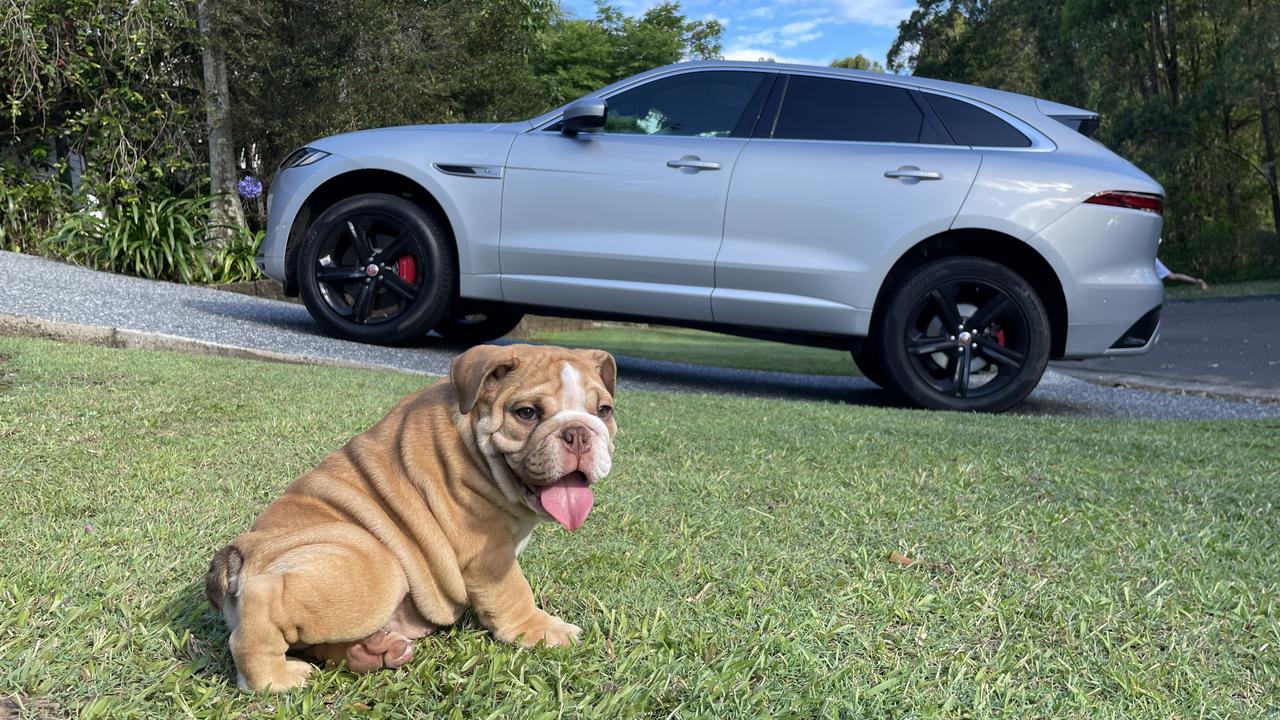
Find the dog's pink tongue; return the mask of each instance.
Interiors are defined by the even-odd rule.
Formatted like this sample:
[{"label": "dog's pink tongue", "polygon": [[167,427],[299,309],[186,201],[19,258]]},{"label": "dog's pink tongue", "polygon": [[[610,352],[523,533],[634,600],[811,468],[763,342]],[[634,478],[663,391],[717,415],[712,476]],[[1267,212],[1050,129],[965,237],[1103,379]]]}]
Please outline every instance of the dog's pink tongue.
[{"label": "dog's pink tongue", "polygon": [[573,474],[539,490],[539,499],[543,509],[568,530],[573,531],[581,526],[593,507],[594,497],[585,480],[579,474]]}]

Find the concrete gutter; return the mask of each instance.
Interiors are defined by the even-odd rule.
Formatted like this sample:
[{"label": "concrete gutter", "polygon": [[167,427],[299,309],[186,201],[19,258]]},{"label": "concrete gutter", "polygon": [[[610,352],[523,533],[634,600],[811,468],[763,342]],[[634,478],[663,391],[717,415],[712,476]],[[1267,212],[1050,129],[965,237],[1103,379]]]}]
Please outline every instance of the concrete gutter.
[{"label": "concrete gutter", "polygon": [[396,372],[433,377],[430,373],[339,359],[318,357],[248,348],[163,334],[120,328],[80,324],[5,313],[0,313],[0,336],[29,337],[112,348],[191,353],[199,355],[245,359],[302,365]]}]

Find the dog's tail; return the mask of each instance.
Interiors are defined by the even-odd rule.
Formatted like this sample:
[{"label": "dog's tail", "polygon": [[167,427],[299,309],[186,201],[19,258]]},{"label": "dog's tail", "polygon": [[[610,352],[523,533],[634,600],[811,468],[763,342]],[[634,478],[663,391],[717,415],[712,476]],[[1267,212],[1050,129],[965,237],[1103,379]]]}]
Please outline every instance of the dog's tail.
[{"label": "dog's tail", "polygon": [[243,566],[243,555],[235,546],[229,545],[216,553],[210,562],[206,575],[205,594],[212,606],[221,612],[227,594],[234,596],[239,595],[241,574]]}]

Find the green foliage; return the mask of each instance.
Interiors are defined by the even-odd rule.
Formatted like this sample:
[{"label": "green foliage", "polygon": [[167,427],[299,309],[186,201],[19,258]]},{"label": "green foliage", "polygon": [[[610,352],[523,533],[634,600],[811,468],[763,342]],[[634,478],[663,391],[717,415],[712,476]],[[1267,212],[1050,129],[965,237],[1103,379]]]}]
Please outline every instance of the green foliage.
[{"label": "green foliage", "polygon": [[834,68],[841,68],[858,70],[876,72],[885,72],[885,68],[877,61],[872,60],[860,53],[855,56],[847,57],[833,61],[830,66]]},{"label": "green foliage", "polygon": [[1170,266],[1218,281],[1280,275],[1280,198],[1277,194],[1275,145],[1280,144],[1280,3],[1169,0],[1120,3],[1109,0],[918,0],[917,8],[903,24],[889,54],[889,69],[1036,95],[1100,112],[1103,122],[1098,139],[1151,174],[1165,186],[1168,196],[1162,256]]},{"label": "green foliage", "polygon": [[628,16],[616,7],[599,0],[595,19],[558,16],[543,37],[544,47],[537,59],[537,74],[548,89],[548,100],[557,104],[582,96],[615,81],[646,70],[687,59],[719,58],[723,28],[717,20],[689,20],[681,12],[677,2],[663,2],[647,10],[639,17]]},{"label": "green foliage", "polygon": [[131,198],[97,211],[81,212],[69,218],[49,240],[47,248],[51,253],[72,262],[95,268],[155,279],[171,280],[190,283],[207,281],[211,274],[202,242],[209,217],[208,198],[169,198]]},{"label": "green foliage", "polygon": [[254,279],[259,276],[253,260],[263,236],[241,228],[225,245],[211,244],[206,241],[210,220],[210,196],[195,198],[163,197],[131,197],[97,210],[84,211],[71,215],[44,245],[43,250],[49,254],[88,267],[147,278],[189,283],[229,282]]},{"label": "green foliage", "polygon": [[72,209],[64,186],[51,178],[24,181],[0,167],[0,249],[18,252],[38,252],[42,242],[51,232],[62,224]]},{"label": "green foliage", "polygon": [[56,157],[31,159],[61,165],[73,149],[89,159],[84,185],[104,200],[141,189],[157,192],[183,191],[198,183],[202,161],[203,110],[195,29],[190,3],[173,0],[102,0],[94,2],[67,2],[63,0],[24,0],[0,5],[0,75],[7,133],[0,141],[0,154],[11,148],[20,153],[48,141],[57,148]]},{"label": "green foliage", "polygon": [[260,279],[261,275],[256,266],[254,259],[259,250],[265,234],[263,231],[253,231],[241,227],[229,241],[217,248],[210,262],[211,282],[222,283],[239,282]]}]

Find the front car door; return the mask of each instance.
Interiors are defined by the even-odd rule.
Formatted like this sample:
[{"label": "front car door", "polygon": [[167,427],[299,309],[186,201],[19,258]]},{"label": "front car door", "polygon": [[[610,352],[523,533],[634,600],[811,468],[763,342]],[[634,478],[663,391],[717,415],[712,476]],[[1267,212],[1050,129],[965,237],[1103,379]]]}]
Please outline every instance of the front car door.
[{"label": "front car door", "polygon": [[603,132],[564,136],[555,125],[517,136],[505,168],[500,251],[503,297],[511,303],[702,321],[710,321],[715,256],[721,242],[727,189],[737,157],[747,142],[776,72],[745,70],[684,71],[658,77],[609,95],[607,121]]},{"label": "front car door", "polygon": [[780,76],[775,89],[782,103],[771,131],[765,127],[740,155],[728,198],[724,240],[717,259],[713,311],[715,322],[840,335],[866,335],[878,287],[881,258],[949,228],[976,176],[982,153],[954,145],[916,92],[892,84],[827,76],[796,74]]}]

